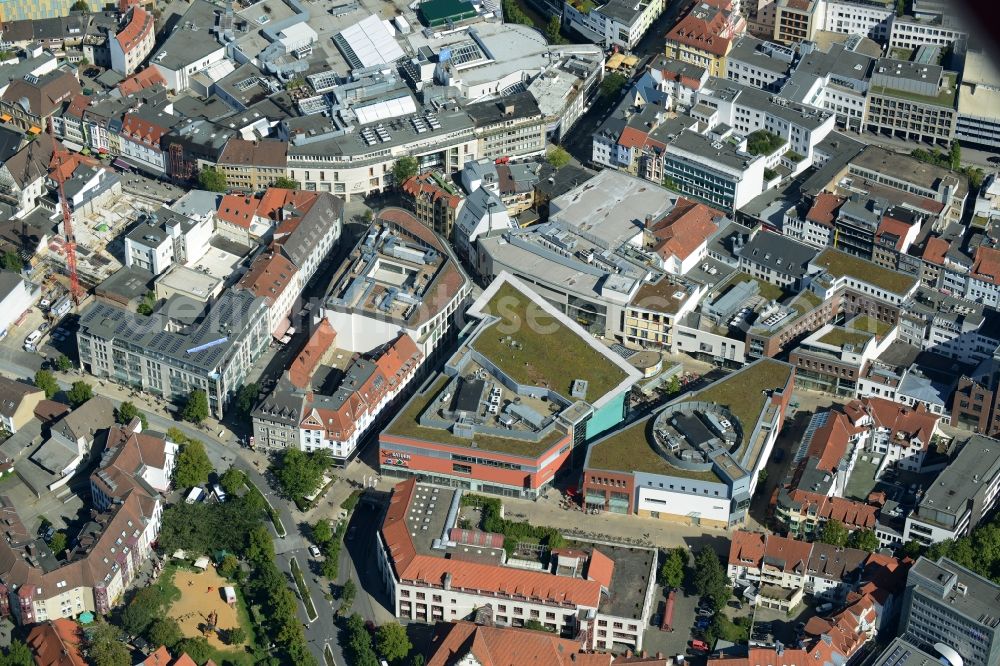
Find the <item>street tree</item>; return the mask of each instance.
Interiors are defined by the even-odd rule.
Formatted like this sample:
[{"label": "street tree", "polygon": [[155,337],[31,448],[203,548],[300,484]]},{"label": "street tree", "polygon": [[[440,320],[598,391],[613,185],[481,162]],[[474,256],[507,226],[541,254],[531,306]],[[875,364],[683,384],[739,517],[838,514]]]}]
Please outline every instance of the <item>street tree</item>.
[{"label": "street tree", "polygon": [[615,98],[627,83],[627,79],[622,75],[617,73],[613,73],[606,76],[600,84],[600,92],[601,96],[610,99]]},{"label": "street tree", "polygon": [[340,595],[340,599],[342,603],[342,608],[349,609],[353,603],[354,599],[356,598],[357,588],[353,579],[348,579],[341,588]]},{"label": "street tree", "polygon": [[126,425],[136,418],[140,420],[141,426],[143,430],[148,429],[148,420],[145,414],[138,409],[135,404],[129,401],[124,401],[115,411],[115,416],[116,422],[122,425]]},{"label": "street tree", "polygon": [[75,381],[66,394],[72,408],[76,408],[82,405],[88,401],[93,397],[93,387],[89,384],[83,381]]},{"label": "street tree", "polygon": [[174,485],[179,488],[188,488],[205,484],[214,468],[208,457],[203,444],[197,440],[188,439],[180,445],[180,451],[177,456],[174,472]]},{"label": "street tree", "polygon": [[717,611],[723,607],[731,594],[728,578],[722,568],[718,556],[714,550],[706,545],[697,555],[695,561],[694,584],[698,594],[709,599]]},{"label": "street tree", "polygon": [[73,368],[73,364],[67,355],[61,354],[56,360],[56,367],[62,372],[67,372]]},{"label": "street tree", "polygon": [[283,189],[299,189],[299,182],[285,176],[280,176],[272,183],[272,187]]},{"label": "street tree", "polygon": [[562,146],[553,146],[548,152],[546,156],[547,161],[554,169],[559,169],[567,165],[572,159],[570,154]]},{"label": "street tree", "polygon": [[301,499],[311,494],[318,488],[324,473],[332,464],[328,452],[321,450],[308,453],[304,452],[299,449],[287,449],[283,454],[274,473],[283,494],[288,499]]},{"label": "street tree", "polygon": [[333,532],[329,520],[321,517],[312,527],[312,539],[315,544],[320,547],[324,547],[333,540]]},{"label": "street tree", "polygon": [[235,398],[235,405],[238,412],[244,416],[249,416],[256,403],[259,393],[259,384],[255,382],[251,382],[240,387]]},{"label": "street tree", "polygon": [[172,650],[183,637],[183,634],[176,620],[170,617],[160,617],[152,622],[147,632],[147,638],[152,645],[163,645]]},{"label": "street tree", "polygon": [[57,381],[54,375],[51,371],[45,369],[36,371],[34,378],[34,385],[45,393],[46,398],[50,399],[58,393],[60,389]]},{"label": "street tree", "polygon": [[405,630],[398,622],[388,622],[377,629],[375,637],[375,645],[377,652],[388,662],[399,662],[406,657],[412,648],[412,644],[408,638]]},{"label": "street tree", "polygon": [[669,588],[680,588],[683,582],[685,570],[688,560],[687,550],[684,548],[675,548],[667,551],[666,556],[660,571],[660,583]]},{"label": "street tree", "polygon": [[227,495],[235,495],[246,486],[246,476],[244,472],[233,467],[229,467],[220,477],[219,482],[223,489]]},{"label": "street tree", "polygon": [[849,534],[847,529],[841,521],[835,519],[831,519],[826,521],[819,536],[820,542],[840,547],[844,547],[847,543]]},{"label": "street tree", "polygon": [[911,539],[902,546],[899,551],[898,556],[902,558],[904,557],[908,557],[915,560],[924,552],[924,546],[917,541]]},{"label": "street tree", "polygon": [[202,389],[195,389],[190,392],[180,416],[185,420],[196,424],[200,423],[209,416],[209,407],[207,393]]}]

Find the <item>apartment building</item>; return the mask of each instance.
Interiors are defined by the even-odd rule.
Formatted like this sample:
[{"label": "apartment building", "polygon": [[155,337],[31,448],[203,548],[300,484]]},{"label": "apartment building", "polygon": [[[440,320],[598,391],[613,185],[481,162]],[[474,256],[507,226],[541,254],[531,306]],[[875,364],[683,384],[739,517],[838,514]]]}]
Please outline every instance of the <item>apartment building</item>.
[{"label": "apartment building", "polygon": [[988,518],[996,506],[1000,490],[1000,441],[978,434],[970,437],[962,446],[957,455],[939,475],[927,490],[914,511],[906,517],[904,541],[915,540],[923,545],[928,545],[949,539],[954,539],[967,535],[978,525]]},{"label": "apartment building", "polygon": [[148,317],[137,316],[123,308],[100,302],[91,303],[81,314],[77,340],[82,368],[92,375],[136,387],[169,400],[184,400],[194,388],[204,390],[208,397],[211,413],[218,418],[243,382],[249,369],[268,347],[270,335],[267,301],[247,291],[225,291],[218,300],[207,306],[186,299],[168,306]]},{"label": "apartment building", "polygon": [[941,66],[886,58],[876,60],[870,83],[865,121],[868,131],[885,134],[907,140],[949,146],[954,137],[956,120],[956,102],[958,91],[958,73],[945,71]]},{"label": "apartment building", "polygon": [[922,349],[968,364],[977,365],[989,359],[1000,345],[1000,314],[982,304],[963,298],[943,294],[939,290],[922,286],[906,304],[900,322],[899,338]]},{"label": "apartment building", "polygon": [[942,435],[938,425],[941,418],[930,413],[921,405],[911,407],[881,398],[869,397],[847,403],[844,410],[854,428],[863,430],[862,443],[866,452],[878,454],[881,459],[878,473],[891,466],[903,471],[920,472],[927,454]]},{"label": "apartment building", "polygon": [[562,23],[595,43],[602,45],[606,50],[616,46],[625,51],[632,51],[655,20],[666,8],[666,0],[649,0],[648,2],[632,3],[625,0],[611,0],[601,5],[566,0],[562,7]]},{"label": "apartment building", "polygon": [[234,137],[227,141],[214,167],[224,175],[228,189],[251,193],[270,187],[277,179],[286,177],[288,160],[288,142],[270,139],[256,140],[252,141]]},{"label": "apartment building", "polygon": [[946,558],[940,558],[935,562],[921,556],[908,573],[900,623],[900,632],[903,638],[919,645],[931,645],[951,664],[965,664],[969,666],[989,666],[1000,661],[1000,621],[996,616],[996,598],[1000,590],[1000,586]]},{"label": "apartment building", "polygon": [[297,277],[298,269],[285,255],[273,248],[269,248],[255,257],[248,270],[240,279],[235,288],[244,289],[265,300],[268,306],[268,330],[275,339],[280,340],[289,329],[291,310],[301,293],[297,288],[299,281]]},{"label": "apartment building", "polygon": [[944,15],[922,18],[908,15],[900,17],[895,17],[892,22],[889,37],[889,48],[913,49],[923,45],[930,45],[944,47],[950,46],[957,41],[968,38],[968,32],[962,28],[955,17]]},{"label": "apartment building", "polygon": [[491,611],[494,625],[520,627],[533,620],[555,633],[574,636],[590,649],[607,650],[615,644],[639,651],[654,606],[656,550],[591,544],[582,549],[553,549],[548,567],[525,554],[508,557],[503,548],[503,535],[486,533],[476,529],[458,529],[463,490],[428,485],[410,479],[395,485],[377,535],[377,568],[397,617],[426,623],[458,620],[485,607]]},{"label": "apartment building", "polygon": [[123,16],[123,28],[108,41],[112,69],[122,75],[127,76],[132,75],[153,49],[155,38],[154,19],[153,14],[139,6],[134,6]]},{"label": "apartment building", "polygon": [[955,424],[992,437],[1000,436],[1000,344],[994,348],[993,355],[982,360],[972,372],[963,375],[959,378],[951,409],[952,420]]},{"label": "apartment building", "polygon": [[726,78],[727,59],[735,39],[746,31],[746,22],[739,14],[722,8],[716,4],[711,4],[702,2],[694,5],[687,14],[676,23],[666,35],[665,56],[703,68],[712,76]]},{"label": "apartment building", "polygon": [[825,11],[825,0],[775,0],[774,41],[784,44],[789,44],[807,41],[813,41],[817,31],[824,29]]},{"label": "apartment building", "polygon": [[414,175],[404,183],[401,188],[404,204],[415,216],[417,220],[442,237],[451,238],[454,223],[465,201],[459,189],[447,181],[444,177],[432,172]]},{"label": "apartment building", "polygon": [[204,0],[194,0],[184,13],[177,25],[150,59],[150,63],[164,79],[169,90],[179,93],[189,88],[192,75],[226,59],[226,48],[223,40],[217,38],[209,31],[219,25],[221,13],[213,4]]},{"label": "apartment building", "polygon": [[860,34],[882,43],[888,40],[895,15],[896,3],[891,0],[826,0],[823,29],[830,32],[849,34]]},{"label": "apartment building", "polygon": [[47,129],[50,118],[62,111],[63,104],[78,95],[82,94],[82,89],[77,79],[72,73],[60,70],[55,70],[41,75],[25,74],[23,78],[11,81],[0,96],[0,113],[10,117],[9,123],[28,134],[37,136]]},{"label": "apartment building", "polygon": [[15,434],[32,420],[34,411],[40,401],[45,399],[45,392],[34,386],[2,377],[0,381],[0,428],[10,434]]}]

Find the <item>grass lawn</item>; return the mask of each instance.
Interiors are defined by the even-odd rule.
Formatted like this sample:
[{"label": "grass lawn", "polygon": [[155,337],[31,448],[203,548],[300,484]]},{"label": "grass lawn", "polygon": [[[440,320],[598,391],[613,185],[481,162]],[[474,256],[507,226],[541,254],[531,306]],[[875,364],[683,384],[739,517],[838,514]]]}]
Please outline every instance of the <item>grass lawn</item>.
[{"label": "grass lawn", "polygon": [[758,130],[751,133],[747,136],[747,151],[753,155],[770,155],[774,153],[786,143],[784,139],[766,130]]},{"label": "grass lawn", "polygon": [[835,277],[850,276],[858,280],[863,281],[895,294],[902,294],[908,291],[914,285],[916,278],[885,268],[874,263],[832,248],[827,248],[814,261],[815,265],[822,266]]},{"label": "grass lawn", "polygon": [[835,346],[840,347],[846,344],[851,344],[857,349],[866,344],[871,339],[872,334],[865,332],[861,329],[851,329],[839,327],[834,327],[819,339],[818,342]]},{"label": "grass lawn", "polygon": [[449,379],[443,375],[423,394],[416,394],[397,417],[393,420],[385,431],[388,434],[447,444],[470,447],[475,443],[479,449],[529,457],[536,457],[552,446],[565,435],[558,429],[538,443],[514,439],[477,434],[473,440],[456,437],[447,430],[421,426],[418,421],[419,417],[440,393]]},{"label": "grass lawn", "polygon": [[956,82],[954,76],[944,75],[940,92],[934,96],[923,95],[907,91],[881,86],[873,86],[870,92],[882,96],[902,99],[925,104],[946,107],[954,109],[957,92]]},{"label": "grass lawn", "polygon": [[736,284],[751,281],[757,282],[759,289],[759,294],[764,298],[768,300],[780,300],[784,297],[785,293],[780,287],[757,278],[745,272],[741,272],[735,273],[731,283]]},{"label": "grass lawn", "polygon": [[547,386],[568,398],[573,380],[582,379],[588,382],[587,400],[592,403],[618,386],[626,377],[625,371],[595,349],[583,338],[534,305],[533,301],[509,284],[503,284],[486,306],[487,311],[501,317],[499,321],[481,332],[472,345],[518,383],[535,386]]},{"label": "grass lawn", "polygon": [[880,338],[885,336],[893,328],[892,324],[878,320],[867,315],[861,315],[846,323],[847,328],[871,333]]}]

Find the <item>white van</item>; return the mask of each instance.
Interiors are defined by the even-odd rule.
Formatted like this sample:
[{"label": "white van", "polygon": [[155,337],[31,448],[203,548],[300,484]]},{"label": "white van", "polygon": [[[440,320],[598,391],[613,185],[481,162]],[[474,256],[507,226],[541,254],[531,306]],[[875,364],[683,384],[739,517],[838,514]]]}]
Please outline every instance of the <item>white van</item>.
[{"label": "white van", "polygon": [[36,345],[42,336],[42,332],[38,330],[35,330],[25,338],[23,346],[24,350],[30,352],[36,352]]},{"label": "white van", "polygon": [[217,498],[219,502],[225,502],[227,496],[220,484],[213,484],[212,489]]},{"label": "white van", "polygon": [[199,487],[194,487],[188,494],[185,500],[186,504],[193,504],[201,500],[204,493],[203,488]]}]

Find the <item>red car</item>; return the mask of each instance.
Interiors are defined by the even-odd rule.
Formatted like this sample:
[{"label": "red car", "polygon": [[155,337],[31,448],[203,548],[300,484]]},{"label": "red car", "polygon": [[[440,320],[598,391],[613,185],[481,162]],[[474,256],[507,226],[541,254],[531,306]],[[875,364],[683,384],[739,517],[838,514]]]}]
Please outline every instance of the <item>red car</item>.
[{"label": "red car", "polygon": [[709,651],[709,646],[703,640],[694,639],[691,643],[692,649],[700,651],[705,651],[705,652]]}]

